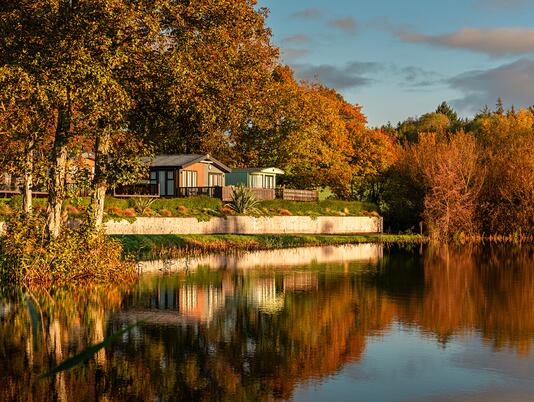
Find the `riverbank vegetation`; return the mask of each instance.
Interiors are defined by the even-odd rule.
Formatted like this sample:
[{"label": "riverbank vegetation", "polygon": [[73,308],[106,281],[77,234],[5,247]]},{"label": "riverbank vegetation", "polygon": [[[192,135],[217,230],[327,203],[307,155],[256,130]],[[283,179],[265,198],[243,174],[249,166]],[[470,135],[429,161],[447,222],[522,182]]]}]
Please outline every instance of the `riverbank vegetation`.
[{"label": "riverbank vegetation", "polygon": [[302,247],[374,243],[386,244],[395,243],[399,244],[406,243],[420,243],[428,241],[425,237],[418,235],[116,235],[112,237],[122,243],[125,253],[138,259],[168,258],[188,256],[207,253],[222,252],[250,251]]},{"label": "riverbank vegetation", "polygon": [[499,100],[495,110],[484,109],[471,120],[461,120],[445,102],[435,112],[400,123],[396,128],[387,128],[398,144],[398,155],[396,161],[379,175],[361,183],[356,192],[356,198],[376,202],[386,219],[386,226],[393,229],[418,228],[418,221],[423,221],[428,232],[436,239],[448,240],[460,237],[473,238],[493,236],[511,236],[529,241],[534,234],[534,131],[534,109],[505,110]]},{"label": "riverbank vegetation", "polygon": [[30,217],[15,217],[8,220],[7,231],[0,239],[0,282],[18,285],[27,289],[41,288],[47,290],[51,290],[71,286],[88,285],[100,283],[127,283],[135,279],[136,275],[135,264],[124,259],[122,246],[120,242],[91,231],[86,227],[82,227],[76,230],[65,229],[59,237],[51,241],[46,239],[44,217],[37,215]]}]

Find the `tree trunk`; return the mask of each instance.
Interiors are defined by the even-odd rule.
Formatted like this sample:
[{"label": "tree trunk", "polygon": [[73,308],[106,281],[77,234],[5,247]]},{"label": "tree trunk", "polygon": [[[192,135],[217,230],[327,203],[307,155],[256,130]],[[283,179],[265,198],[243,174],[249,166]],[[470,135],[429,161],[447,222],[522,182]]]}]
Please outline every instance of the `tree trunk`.
[{"label": "tree trunk", "polygon": [[25,157],[24,175],[23,182],[23,191],[22,195],[23,213],[30,215],[32,212],[32,198],[33,176],[33,157],[34,153],[33,148],[33,142],[29,142]]},{"label": "tree trunk", "polygon": [[70,115],[64,110],[60,110],[58,116],[58,120],[51,158],[51,167],[49,171],[47,222],[46,228],[48,237],[52,240],[58,238],[62,229],[62,208],[65,195],[65,184],[67,169],[67,159],[68,153],[67,145],[70,129]]},{"label": "tree trunk", "polygon": [[95,150],[95,174],[93,180],[93,187],[94,187],[92,204],[93,222],[95,229],[98,230],[102,227],[104,210],[105,196],[107,189],[107,177],[108,171],[107,166],[111,141],[111,134],[105,130],[98,137],[97,135]]}]

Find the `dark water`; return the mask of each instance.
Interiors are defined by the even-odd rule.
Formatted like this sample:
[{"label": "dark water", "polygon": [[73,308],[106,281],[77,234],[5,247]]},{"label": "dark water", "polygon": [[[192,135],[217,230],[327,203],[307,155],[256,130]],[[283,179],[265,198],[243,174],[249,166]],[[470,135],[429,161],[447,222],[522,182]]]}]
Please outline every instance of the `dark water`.
[{"label": "dark water", "polygon": [[[87,401],[135,400],[150,401],[184,400],[231,401],[293,400],[306,401],[534,401],[534,253],[531,247],[399,249],[379,249],[374,247],[323,252],[328,258],[304,258],[300,266],[283,254],[279,266],[238,268],[238,262],[222,267],[194,266],[193,272],[144,276],[135,288],[80,289],[52,296],[36,295],[32,302],[0,300],[0,400],[52,400]],[[81,365],[47,379],[38,379],[39,375],[91,345],[137,321],[139,325]],[[32,320],[31,306],[35,306],[36,318]]]}]

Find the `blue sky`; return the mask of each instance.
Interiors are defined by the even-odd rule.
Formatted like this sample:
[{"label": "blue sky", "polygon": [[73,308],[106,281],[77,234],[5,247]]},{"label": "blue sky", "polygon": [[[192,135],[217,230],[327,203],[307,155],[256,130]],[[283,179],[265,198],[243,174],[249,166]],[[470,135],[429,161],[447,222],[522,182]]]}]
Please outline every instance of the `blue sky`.
[{"label": "blue sky", "polygon": [[525,106],[534,105],[534,0],[376,0],[372,1],[340,0],[259,0],[259,5],[271,9],[267,23],[273,32],[273,42],[280,47],[282,61],[292,66],[300,78],[319,81],[338,90],[348,101],[362,105],[371,125],[378,125],[420,115],[433,110],[444,100],[452,104],[462,116],[471,116],[486,104],[493,106],[500,95],[506,105]]}]

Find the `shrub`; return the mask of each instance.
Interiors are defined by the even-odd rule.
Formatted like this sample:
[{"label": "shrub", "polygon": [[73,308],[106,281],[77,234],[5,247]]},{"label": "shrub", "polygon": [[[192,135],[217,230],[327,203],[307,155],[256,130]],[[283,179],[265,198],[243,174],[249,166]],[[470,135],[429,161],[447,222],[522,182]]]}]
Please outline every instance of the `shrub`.
[{"label": "shrub", "polygon": [[170,210],[166,209],[162,209],[158,211],[161,216],[169,217],[173,216],[172,212]]},{"label": "shrub", "polygon": [[233,215],[236,213],[233,210],[225,206],[219,209],[220,213],[224,215]]},{"label": "shrub", "polygon": [[129,200],[129,206],[134,208],[138,213],[142,215],[149,214],[147,210],[149,210],[156,200],[155,198],[141,197],[134,197]]},{"label": "shrub", "polygon": [[134,208],[126,208],[122,213],[123,216],[126,217],[136,217],[136,212]]},{"label": "shrub", "polygon": [[155,211],[152,209],[147,207],[147,208],[144,209],[144,211],[143,215],[149,216],[153,216],[156,215]]},{"label": "shrub", "polygon": [[13,212],[12,208],[8,205],[4,203],[0,203],[0,216],[11,216]]},{"label": "shrub", "polygon": [[52,241],[47,240],[45,234],[45,219],[39,216],[25,217],[18,215],[6,221],[6,235],[0,239],[0,277],[7,283],[33,288],[43,288],[47,289],[96,283],[116,283],[135,278],[135,265],[122,260],[122,247],[119,242],[109,239],[101,233],[92,233],[89,228],[83,225],[78,229],[65,229],[60,237]]},{"label": "shrub", "polygon": [[124,215],[123,214],[123,210],[122,209],[118,207],[113,206],[111,207],[106,208],[106,212],[111,215],[120,216]]},{"label": "shrub", "polygon": [[186,207],[182,205],[181,205],[177,207],[178,212],[185,215],[186,214],[189,212],[189,209]]},{"label": "shrub", "polygon": [[239,186],[234,188],[231,201],[224,206],[232,210],[236,213],[241,214],[260,214],[259,203],[254,196],[249,188],[243,186]]}]

